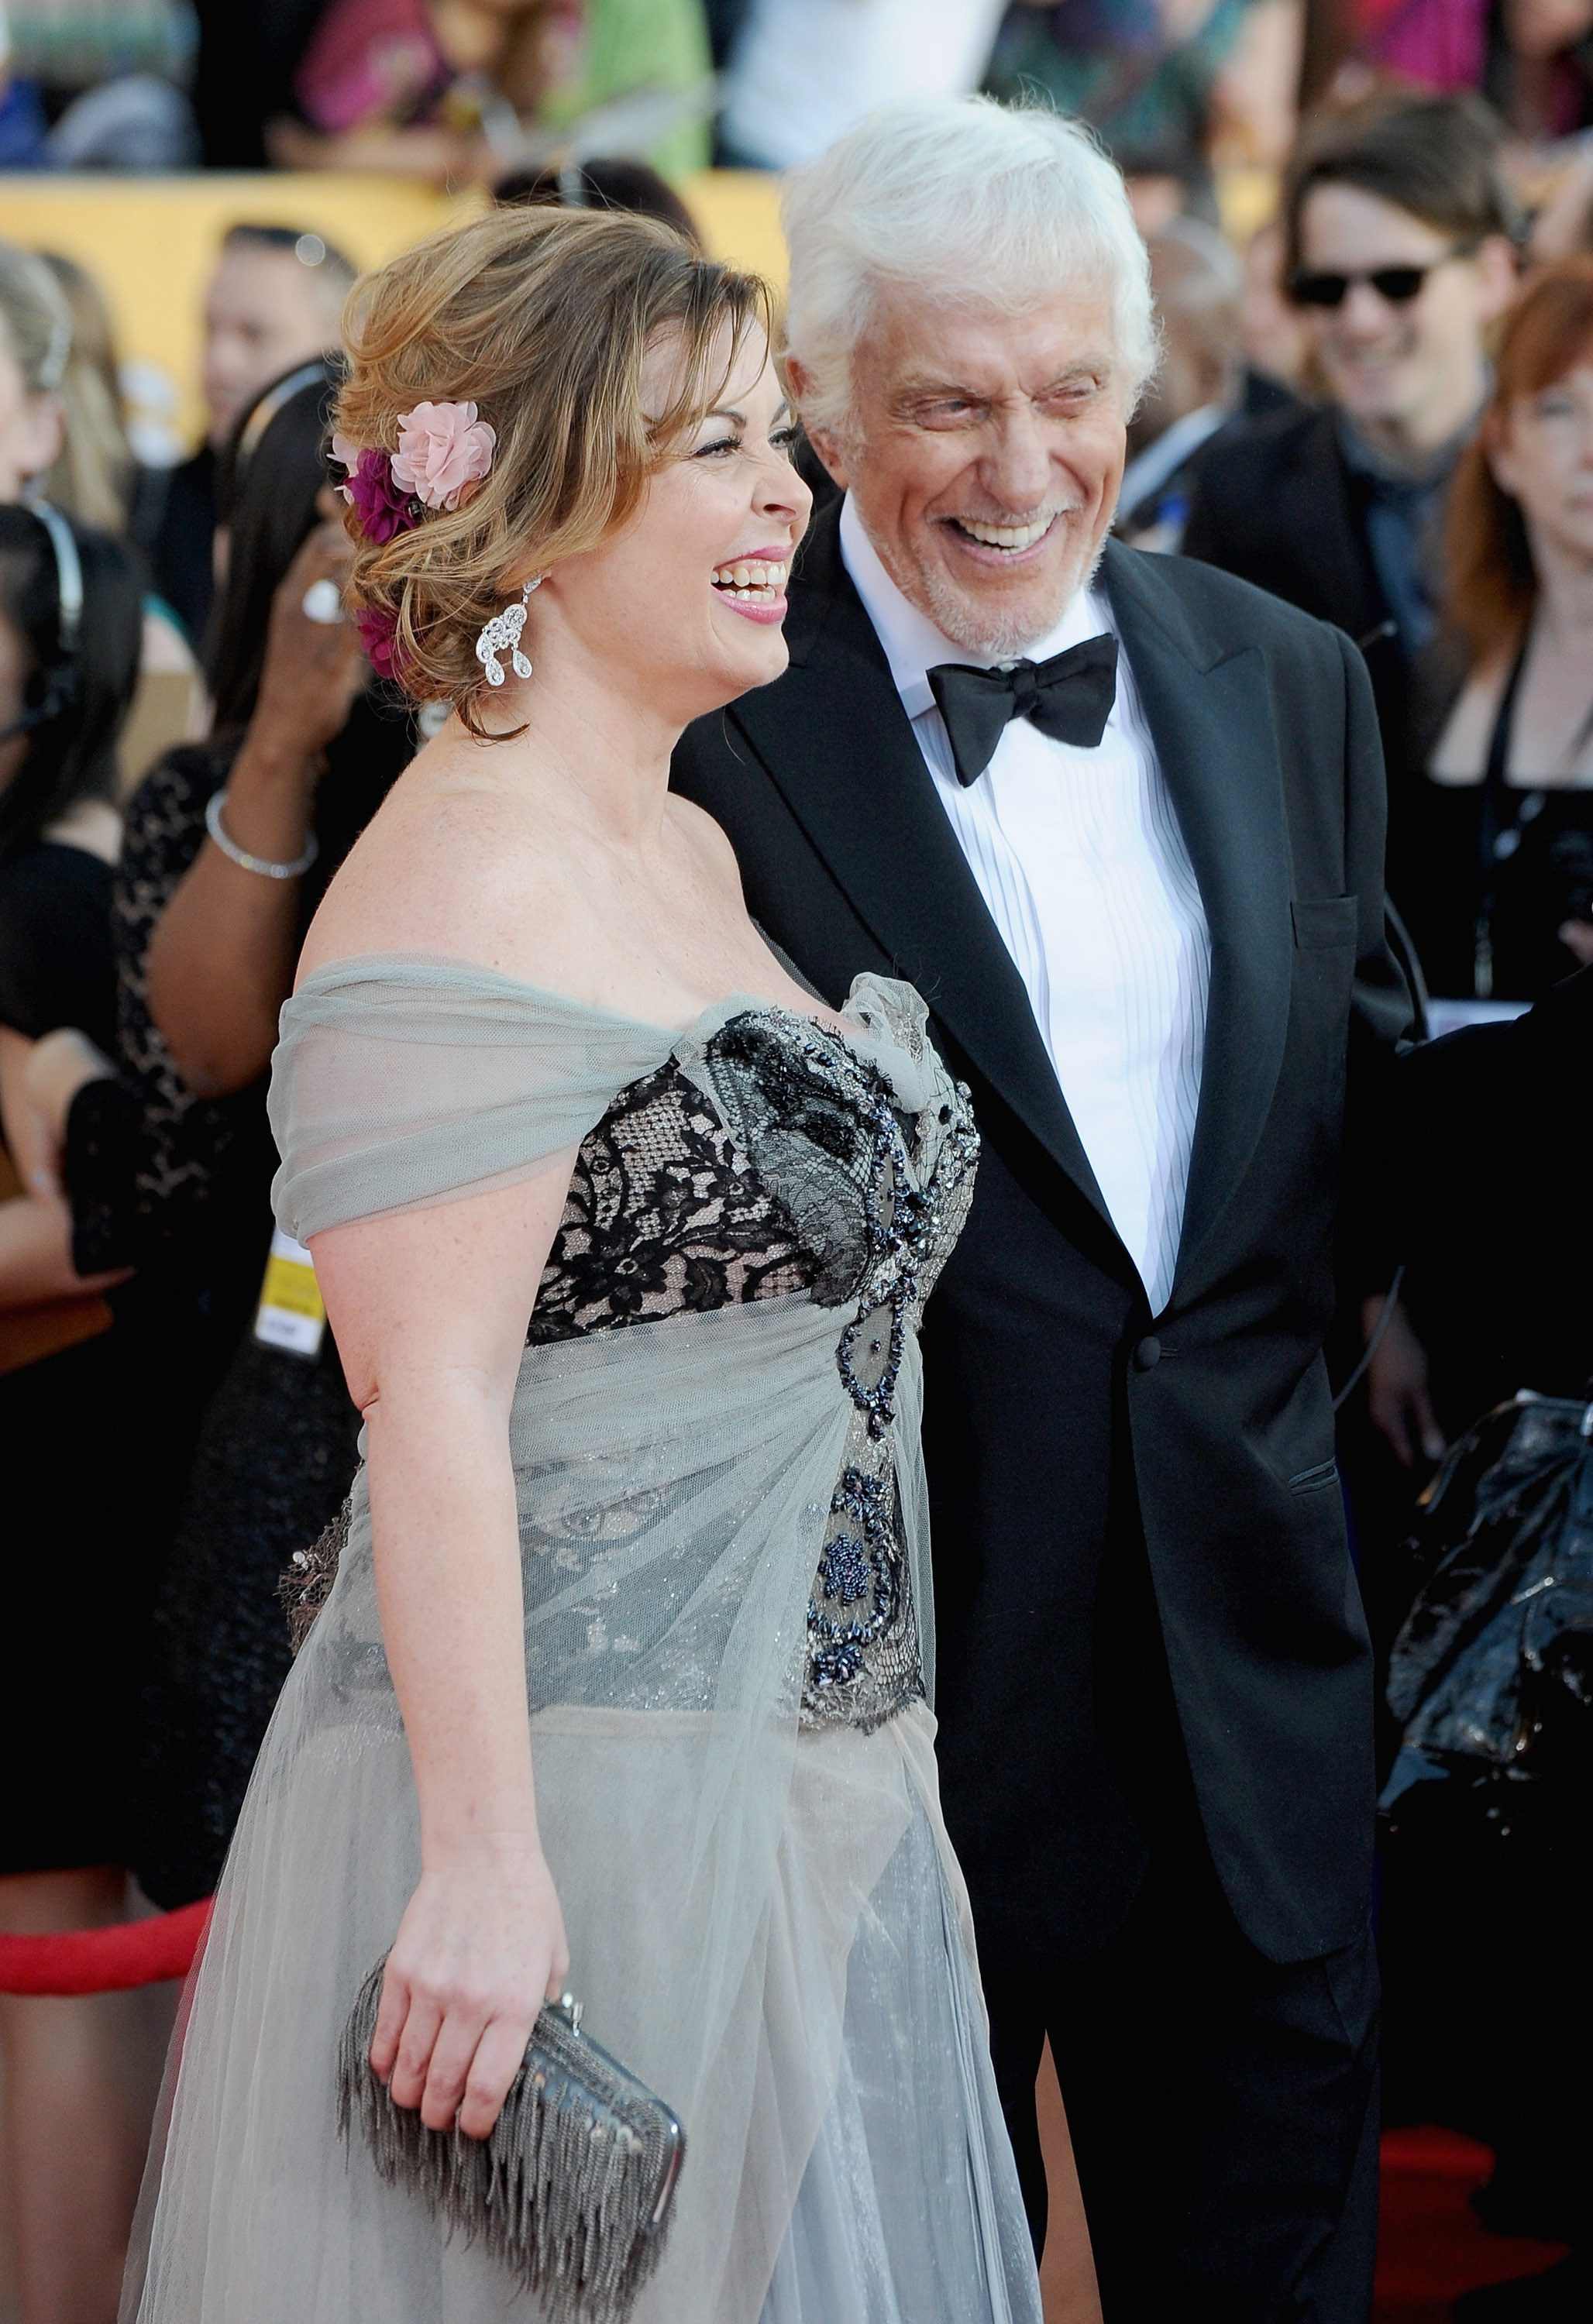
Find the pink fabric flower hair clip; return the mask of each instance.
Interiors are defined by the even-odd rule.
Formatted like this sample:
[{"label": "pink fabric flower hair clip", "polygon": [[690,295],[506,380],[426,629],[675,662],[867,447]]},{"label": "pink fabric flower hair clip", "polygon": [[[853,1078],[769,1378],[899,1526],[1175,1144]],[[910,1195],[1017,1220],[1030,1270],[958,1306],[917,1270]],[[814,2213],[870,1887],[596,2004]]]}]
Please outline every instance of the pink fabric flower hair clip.
[{"label": "pink fabric flower hair clip", "polygon": [[478,418],[476,403],[421,403],[399,420],[399,446],[391,462],[394,482],[408,487],[424,507],[452,512],[463,505],[490,472],[495,451],[495,430]]},{"label": "pink fabric flower hair clip", "polygon": [[341,492],[355,512],[363,532],[376,545],[384,545],[400,531],[414,528],[426,508],[451,512],[465,505],[492,468],[495,449],[495,430],[479,419],[475,402],[421,403],[399,418],[399,447],[392,456],[378,447],[357,448],[338,432],[333,436],[330,452],[347,473]]},{"label": "pink fabric flower hair clip", "polygon": [[[331,456],[347,472],[340,489],[366,539],[380,547],[419,523],[425,509],[452,512],[467,503],[493,467],[496,432],[479,418],[475,402],[423,402],[400,417],[398,450],[391,455],[379,447],[357,447],[338,432],[332,437]],[[393,616],[368,607],[356,615],[360,638],[372,665],[381,677],[402,678]]]}]

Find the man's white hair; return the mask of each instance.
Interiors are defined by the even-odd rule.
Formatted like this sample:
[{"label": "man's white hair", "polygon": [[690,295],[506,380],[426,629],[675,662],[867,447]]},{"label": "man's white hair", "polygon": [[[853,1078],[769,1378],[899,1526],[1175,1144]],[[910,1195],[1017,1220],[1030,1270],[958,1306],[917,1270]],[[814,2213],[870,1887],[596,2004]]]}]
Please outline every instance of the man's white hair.
[{"label": "man's white hair", "polygon": [[1107,296],[1114,317],[1114,351],[1129,410],[1156,364],[1158,351],[1145,247],[1135,224],[1122,177],[1086,128],[1045,109],[972,98],[900,102],[874,112],[785,182],[783,215],[790,261],[785,347],[808,374],[801,409],[809,424],[846,438],[851,411],[853,354],[882,295],[910,290],[940,302],[1025,313],[1070,290]]}]

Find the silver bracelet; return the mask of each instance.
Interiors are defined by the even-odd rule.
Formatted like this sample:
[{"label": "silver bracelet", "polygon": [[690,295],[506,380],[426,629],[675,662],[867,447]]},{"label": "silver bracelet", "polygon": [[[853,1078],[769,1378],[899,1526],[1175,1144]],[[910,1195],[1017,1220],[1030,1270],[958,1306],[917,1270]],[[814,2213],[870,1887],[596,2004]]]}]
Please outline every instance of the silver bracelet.
[{"label": "silver bracelet", "polygon": [[280,881],[300,876],[310,868],[319,855],[319,843],[313,829],[308,831],[305,850],[298,859],[283,863],[259,857],[240,847],[227,832],[221,820],[227,795],[224,788],[214,792],[208,802],[205,816],[207,829],[213,841],[228,859],[247,872]]}]

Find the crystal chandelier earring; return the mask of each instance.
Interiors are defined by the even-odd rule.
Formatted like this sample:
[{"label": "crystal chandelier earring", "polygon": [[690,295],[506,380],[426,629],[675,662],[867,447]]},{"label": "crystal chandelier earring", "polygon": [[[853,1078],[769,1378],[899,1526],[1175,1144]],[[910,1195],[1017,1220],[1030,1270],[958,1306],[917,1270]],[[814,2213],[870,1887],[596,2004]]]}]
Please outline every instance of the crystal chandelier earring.
[{"label": "crystal chandelier earring", "polygon": [[539,575],[523,584],[521,602],[510,605],[484,623],[476,641],[475,654],[484,669],[488,684],[495,687],[505,683],[505,673],[498,657],[502,652],[511,652],[514,673],[523,680],[533,676],[533,666],[519,644],[527,615],[529,597],[545,577]]}]

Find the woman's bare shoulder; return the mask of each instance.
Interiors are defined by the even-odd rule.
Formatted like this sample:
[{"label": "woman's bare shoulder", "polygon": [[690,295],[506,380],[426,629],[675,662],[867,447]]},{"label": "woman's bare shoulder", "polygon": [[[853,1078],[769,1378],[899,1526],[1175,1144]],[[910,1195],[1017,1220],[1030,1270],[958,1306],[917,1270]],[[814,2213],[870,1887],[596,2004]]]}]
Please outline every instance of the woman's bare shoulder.
[{"label": "woman's bare shoulder", "polygon": [[336,875],[307,934],[298,979],[329,962],[376,953],[420,953],[470,961],[529,982],[542,982],[570,947],[570,920],[578,905],[559,847],[523,799],[500,782],[458,780],[451,770],[432,772],[419,763],[402,777]]}]

